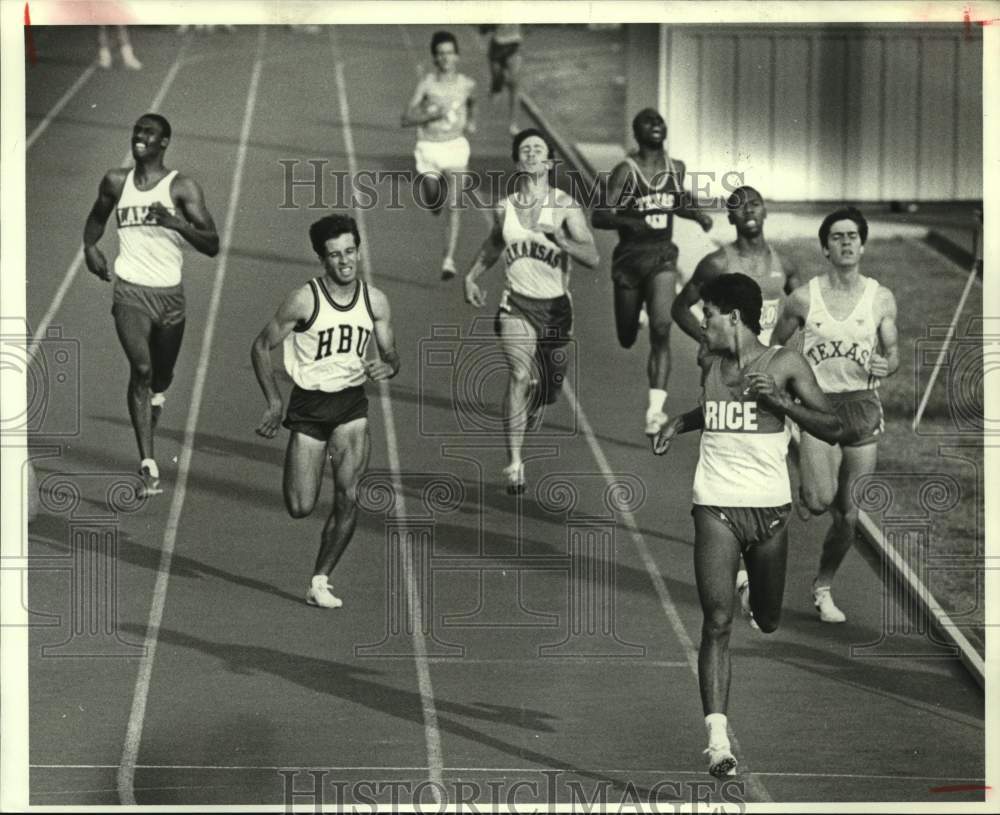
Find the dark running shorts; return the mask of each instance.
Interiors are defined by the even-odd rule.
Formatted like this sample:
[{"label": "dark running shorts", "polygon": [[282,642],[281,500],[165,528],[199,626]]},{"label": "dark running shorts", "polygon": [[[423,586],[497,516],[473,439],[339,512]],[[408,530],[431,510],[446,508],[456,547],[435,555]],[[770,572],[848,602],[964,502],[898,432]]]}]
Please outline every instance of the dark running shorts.
[{"label": "dark running shorts", "polygon": [[569,353],[566,347],[572,333],[573,313],[570,298],[566,295],[551,299],[541,299],[527,298],[507,289],[502,297],[494,324],[496,334],[501,335],[501,315],[505,313],[522,318],[532,326],[538,337],[534,360],[538,368],[538,390],[535,397],[541,404],[553,404],[557,399],[565,377],[569,359]]},{"label": "dark running shorts", "polygon": [[495,62],[504,64],[520,49],[521,42],[502,43],[498,43],[491,39],[488,51],[488,58],[490,62]]},{"label": "dark running shorts", "polygon": [[359,418],[367,418],[368,402],[363,384],[332,393],[302,389],[296,385],[292,390],[283,426],[291,430],[321,441],[328,441],[335,428]]},{"label": "dark running shorts", "polygon": [[876,443],[884,430],[884,418],[881,404],[877,391],[872,390],[826,394],[834,408],[834,412],[844,425],[845,432],[839,444],[844,447],[856,447]]},{"label": "dark running shorts", "polygon": [[678,248],[670,241],[657,240],[648,242],[620,242],[615,248],[612,259],[612,280],[616,286],[632,289],[643,288],[649,278],[661,273],[677,273]]},{"label": "dark running shorts", "polygon": [[766,541],[782,530],[787,525],[791,510],[791,503],[776,507],[724,507],[705,505],[692,505],[692,516],[704,513],[724,523],[733,533],[744,552],[754,545]]},{"label": "dark running shorts", "polygon": [[113,297],[112,314],[116,315],[121,308],[139,309],[150,317],[154,325],[167,327],[180,324],[185,321],[185,298],[182,284],[166,287],[150,287],[132,283],[116,276],[113,285]]}]

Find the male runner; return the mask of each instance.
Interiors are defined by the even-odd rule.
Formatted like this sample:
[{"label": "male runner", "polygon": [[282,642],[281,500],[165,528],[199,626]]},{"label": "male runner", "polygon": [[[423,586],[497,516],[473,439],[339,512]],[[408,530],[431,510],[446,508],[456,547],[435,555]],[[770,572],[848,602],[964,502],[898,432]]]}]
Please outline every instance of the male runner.
[{"label": "male runner", "polygon": [[702,429],[699,458],[693,486],[694,548],[696,583],[704,615],[699,656],[699,683],[708,736],[709,772],[717,776],[735,775],[736,760],[732,753],[727,732],[727,713],[731,671],[729,647],[734,601],[733,585],[741,554],[749,573],[748,601],[759,629],[770,634],[779,624],[784,587],[787,549],[787,526],[791,500],[786,458],[788,435],[784,424],[786,416],[831,444],[839,437],[841,426],[803,356],[790,349],[764,346],[759,340],[762,297],[758,284],[746,275],[735,273],[715,277],[703,285],[700,298],[704,301],[703,334],[710,353],[701,406],[668,421],[652,442],[655,454],[664,455],[676,434]]},{"label": "male runner", "polygon": [[645,418],[645,433],[653,437],[667,421],[665,407],[670,366],[669,334],[671,325],[671,307],[676,293],[678,248],[672,242],[673,216],[697,220],[705,232],[711,229],[712,217],[695,208],[683,189],[684,163],[670,157],[664,147],[668,128],[657,110],[648,108],[638,112],[633,121],[633,132],[639,148],[613,169],[605,196],[593,213],[592,224],[597,229],[617,229],[620,237],[612,258],[615,319],[619,343],[629,349],[637,337],[640,315],[644,302],[649,312],[650,350],[647,366],[649,397]]},{"label": "male runner", "polygon": [[832,447],[803,431],[800,444],[801,493],[804,504],[817,515],[829,510],[833,520],[824,542],[818,573],[812,587],[814,604],[823,622],[842,623],[847,617],[834,603],[831,591],[833,577],[854,540],[859,512],[852,499],[852,486],[858,478],[876,470],[878,441],[883,428],[883,414],[877,391],[881,379],[893,375],[899,366],[896,302],[890,290],[860,273],[860,265],[868,235],[868,224],[861,212],[850,206],[828,214],[819,228],[820,245],[830,264],[826,274],[812,279],[809,284],[794,291],[786,301],[771,341],[783,344],[797,327],[803,329],[803,352],[814,371],[820,386],[828,396],[845,427],[844,439]]},{"label": "male runner", "polygon": [[488,57],[491,79],[490,93],[492,98],[499,95],[506,87],[509,101],[508,108],[509,131],[512,136],[521,131],[516,121],[517,115],[519,77],[522,59],[519,53],[523,38],[520,24],[480,25],[480,33],[490,35],[488,50]]},{"label": "male runner", "polygon": [[[331,592],[330,576],[350,541],[357,521],[356,488],[367,467],[370,449],[365,380],[380,381],[396,376],[400,359],[395,348],[388,301],[382,292],[358,278],[360,236],[354,218],[340,214],[323,217],[309,228],[310,240],[325,273],[292,291],[252,344],[252,365],[268,404],[256,432],[266,438],[274,438],[281,424],[291,431],[286,451],[283,486],[286,508],[293,519],[309,516],[318,501],[326,459],[331,458],[334,483],[334,507],[324,526],[306,603],[323,608],[339,608],[343,602]],[[284,364],[294,383],[284,422],[282,398],[275,378],[270,351],[284,342]],[[365,360],[366,350],[374,333],[379,360]]]},{"label": "male runner", "polygon": [[402,126],[418,126],[418,139],[414,153],[422,200],[437,216],[446,200],[449,211],[445,232],[445,252],[441,268],[441,278],[447,280],[456,276],[454,254],[457,246],[460,221],[459,194],[461,187],[457,174],[467,170],[470,156],[470,146],[466,137],[475,132],[475,81],[457,71],[459,56],[457,40],[449,31],[438,31],[432,36],[431,49],[436,69],[420,80],[402,117]]},{"label": "male runner", "polygon": [[592,269],[600,260],[582,209],[568,194],[550,185],[548,175],[553,163],[552,149],[540,131],[528,128],[513,138],[512,155],[518,172],[515,193],[497,204],[492,228],[465,279],[466,301],[478,308],[485,304],[485,293],[475,281],[503,254],[506,268],[505,289],[501,297],[495,325],[510,370],[504,409],[510,463],[502,472],[508,493],[523,493],[525,483],[522,450],[525,431],[540,426],[542,406],[555,402],[562,385],[568,359],[565,349],[572,331],[573,313],[568,291],[569,263],[571,258]]},{"label": "male runner", "polygon": [[171,126],[164,117],[153,113],[142,115],[133,127],[131,146],[135,168],[113,168],[105,174],[84,229],[84,259],[89,270],[104,281],[112,281],[106,258],[98,246],[111,212],[116,212],[120,249],[114,265],[113,313],[117,334],[129,361],[128,410],[139,449],[142,486],[138,492],[143,497],[162,493],[154,452],[153,431],[163,407],[181,345],[185,324],[185,301],[182,283],[183,241],[211,258],[219,252],[219,236],[200,187],[194,180],[164,166],[163,159],[171,137]]}]

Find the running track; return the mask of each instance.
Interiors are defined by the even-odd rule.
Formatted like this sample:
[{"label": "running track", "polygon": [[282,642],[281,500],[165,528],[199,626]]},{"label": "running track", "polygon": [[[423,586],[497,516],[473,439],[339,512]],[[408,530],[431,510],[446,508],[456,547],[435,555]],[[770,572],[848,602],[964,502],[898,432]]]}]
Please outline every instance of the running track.
[{"label": "running track", "polygon": [[[293,523],[284,512],[279,491],[285,438],[266,442],[253,433],[262,405],[249,360],[249,343],[289,288],[316,273],[305,230],[318,215],[301,189],[298,209],[283,209],[282,159],[328,159],[328,169],[410,170],[413,133],[397,127],[430,33],[412,27],[354,27],[311,37],[280,28],[181,38],[165,28],[135,31],[143,72],[91,72],[33,141],[27,153],[28,317],[34,329],[48,319],[79,352],[79,395],[49,400],[43,433],[33,439],[41,481],[77,484],[79,500],[50,499],[31,530],[31,660],[31,803],[38,804],[283,804],[288,770],[299,789],[313,785],[306,768],[324,769],[329,804],[337,781],[355,802],[372,792],[352,782],[438,782],[452,798],[458,781],[497,789],[525,805],[545,802],[550,783],[567,804],[574,782],[590,799],[603,785],[611,802],[659,788],[660,800],[842,801],[982,801],[982,792],[931,789],[984,785],[983,697],[955,660],[910,656],[937,652],[924,637],[890,637],[865,657],[851,648],[880,642],[884,615],[904,620],[869,565],[853,553],[842,568],[837,596],[851,620],[838,628],[817,622],[807,592],[825,524],[793,522],[783,627],[767,639],[736,621],[730,719],[744,771],[736,786],[714,786],[703,761],[704,733],[694,670],[701,615],[694,589],[689,504],[697,439],[683,439],[665,460],[652,457],[641,433],[645,349],[622,352],[614,340],[607,269],[612,243],[601,234],[602,269],[575,271],[576,345],[568,395],[546,416],[544,432],[531,440],[527,495],[516,501],[498,486],[504,443],[490,430],[501,385],[486,309],[477,317],[463,301],[459,282],[439,283],[440,224],[410,204],[364,212],[368,275],[390,297],[403,370],[387,389],[371,388],[372,474],[355,540],[334,577],[345,608],[327,614],[302,603],[329,495],[314,518]],[[82,270],[71,278],[83,223],[103,171],[123,159],[132,121],[155,102],[175,127],[167,162],[200,181],[225,243],[215,260],[186,252],[187,336],[156,443],[167,492],[107,524],[108,488],[135,470],[134,444],[123,401],[128,373],[109,317],[110,289]],[[87,69],[94,50],[87,30],[34,30],[41,61],[27,70],[27,131],[30,135]],[[464,69],[480,81],[480,133],[472,140],[475,169],[505,169],[510,162],[502,112],[485,101],[486,63],[470,27],[460,31]],[[74,580],[113,586],[114,608],[78,606],[63,560],[75,538],[110,528],[113,560]],[[678,338],[669,408],[684,410],[697,399],[692,344]],[[485,233],[481,214],[466,214],[458,261],[466,266]],[[97,617],[117,630],[117,638],[89,631]],[[501,272],[494,268],[487,285],[495,305]],[[116,250],[112,227],[102,245],[110,259]],[[448,360],[476,376],[452,376]]]}]

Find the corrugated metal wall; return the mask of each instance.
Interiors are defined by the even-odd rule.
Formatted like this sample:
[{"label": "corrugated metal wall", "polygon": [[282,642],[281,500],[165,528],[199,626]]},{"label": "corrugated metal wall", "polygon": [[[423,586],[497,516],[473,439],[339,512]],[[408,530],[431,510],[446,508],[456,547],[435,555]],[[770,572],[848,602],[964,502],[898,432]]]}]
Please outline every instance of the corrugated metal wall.
[{"label": "corrugated metal wall", "polygon": [[739,171],[773,200],[929,200],[982,198],[982,37],[977,27],[968,33],[962,26],[887,26],[883,28],[831,26],[762,28],[718,26],[663,26],[661,30],[661,101],[669,127],[669,152],[685,161],[689,168],[720,175],[731,170]]}]

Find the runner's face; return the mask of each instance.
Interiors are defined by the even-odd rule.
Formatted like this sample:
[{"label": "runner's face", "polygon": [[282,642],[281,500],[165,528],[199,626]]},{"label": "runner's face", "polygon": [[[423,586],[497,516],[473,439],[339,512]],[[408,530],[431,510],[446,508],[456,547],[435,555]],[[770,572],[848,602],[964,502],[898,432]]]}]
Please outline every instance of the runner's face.
[{"label": "runner's face", "polygon": [[666,140],[667,130],[664,119],[657,114],[651,114],[642,117],[637,123],[636,134],[638,142],[644,144],[660,145]]},{"label": "runner's face", "polygon": [[443,72],[450,72],[456,68],[458,61],[458,54],[454,43],[448,42],[442,42],[436,47],[434,55],[434,61],[437,68]]},{"label": "runner's face", "polygon": [[548,145],[542,138],[533,135],[528,137],[518,147],[518,169],[531,175],[538,175],[546,173],[550,166]]},{"label": "runner's face", "polygon": [[743,190],[740,194],[740,203],[730,211],[729,217],[739,234],[750,236],[759,235],[762,231],[763,223],[766,216],[766,210],[760,195],[754,191]]},{"label": "runner's face", "polygon": [[843,219],[832,224],[827,239],[827,256],[835,268],[850,268],[858,264],[864,251],[857,225],[853,220]]},{"label": "runner's face", "polygon": [[150,158],[163,152],[169,140],[163,138],[160,124],[152,119],[142,118],[136,122],[133,128],[131,143],[131,150],[133,158],[137,161]]},{"label": "runner's face", "polygon": [[333,238],[328,239],[325,243],[325,253],[322,261],[327,274],[337,285],[348,285],[357,278],[358,256],[358,250],[352,233],[348,232]]},{"label": "runner's face", "polygon": [[704,303],[703,308],[702,333],[707,347],[710,351],[721,352],[729,350],[732,346],[732,338],[734,331],[732,320],[732,314],[721,313],[715,305],[710,303]]}]

